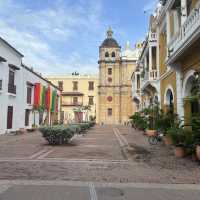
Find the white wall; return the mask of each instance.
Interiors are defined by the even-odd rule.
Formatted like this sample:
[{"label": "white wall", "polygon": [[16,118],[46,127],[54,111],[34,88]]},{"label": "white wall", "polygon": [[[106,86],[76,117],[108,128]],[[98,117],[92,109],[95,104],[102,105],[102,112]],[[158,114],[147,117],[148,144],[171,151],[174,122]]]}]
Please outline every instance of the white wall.
[{"label": "white wall", "polygon": [[[33,83],[31,84],[40,83],[46,87],[50,84],[25,68],[21,66],[22,59],[21,55],[17,53],[11,48],[5,44],[4,43],[4,42],[0,40],[0,56],[6,59],[8,61],[4,63],[0,62],[0,80],[3,80],[2,87],[2,91],[0,91],[0,134],[2,134],[8,131],[7,128],[7,110],[9,105],[14,107],[13,108],[13,128],[8,132],[18,130],[21,128],[25,128],[25,110],[28,109],[32,109],[33,106],[27,104],[27,81]],[[8,64],[13,64],[19,67],[21,69],[19,70],[15,70],[15,79],[16,91],[16,95],[10,94],[8,92],[8,86],[9,68]],[[33,123],[33,114],[31,111],[29,121],[29,127],[31,127]],[[32,103],[33,105],[34,95],[34,87],[32,87]],[[39,116],[40,115],[36,114],[36,123],[39,124]],[[53,88],[52,86],[49,87]]]}]

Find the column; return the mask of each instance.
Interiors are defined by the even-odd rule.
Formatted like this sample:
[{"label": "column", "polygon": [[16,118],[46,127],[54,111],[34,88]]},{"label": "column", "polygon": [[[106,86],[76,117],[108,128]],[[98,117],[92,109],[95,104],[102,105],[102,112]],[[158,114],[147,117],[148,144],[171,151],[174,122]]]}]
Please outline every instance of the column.
[{"label": "column", "polygon": [[180,26],[178,12],[176,9],[174,12],[173,10],[174,24],[174,34],[177,34],[179,32]]},{"label": "column", "polygon": [[145,55],[144,62],[144,67],[146,71],[147,68],[147,57]]},{"label": "column", "polygon": [[181,11],[182,15],[181,16],[181,25],[183,25],[187,18],[187,0],[181,0]]},{"label": "column", "polygon": [[152,52],[152,46],[149,46],[149,79],[153,79],[152,74],[152,67],[153,63]]},{"label": "column", "polygon": [[153,66],[152,67],[153,63],[152,52],[152,46],[149,46],[149,71],[151,71]]},{"label": "column", "polygon": [[177,93],[176,91],[177,95],[177,113],[181,119],[184,117],[184,105],[183,101],[182,86],[182,77],[181,66],[177,64],[176,69],[176,87]]},{"label": "column", "polygon": [[169,9],[166,13],[167,29],[167,46],[169,44],[171,37],[170,23],[170,13]]}]

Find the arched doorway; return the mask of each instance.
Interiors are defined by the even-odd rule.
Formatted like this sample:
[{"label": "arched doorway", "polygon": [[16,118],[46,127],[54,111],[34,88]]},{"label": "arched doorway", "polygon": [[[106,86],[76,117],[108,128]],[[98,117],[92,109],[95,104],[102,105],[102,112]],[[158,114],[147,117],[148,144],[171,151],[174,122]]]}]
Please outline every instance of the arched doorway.
[{"label": "arched doorway", "polygon": [[198,93],[200,92],[200,78],[199,76],[200,74],[192,70],[187,73],[183,83],[183,87],[184,107],[184,118],[185,124],[190,124],[191,118],[192,116],[197,115],[200,113],[200,98]]},{"label": "arched doorway", "polygon": [[166,112],[170,112],[174,113],[174,99],[173,90],[170,88],[169,87],[166,91],[165,98],[165,103],[166,109],[165,110]]}]

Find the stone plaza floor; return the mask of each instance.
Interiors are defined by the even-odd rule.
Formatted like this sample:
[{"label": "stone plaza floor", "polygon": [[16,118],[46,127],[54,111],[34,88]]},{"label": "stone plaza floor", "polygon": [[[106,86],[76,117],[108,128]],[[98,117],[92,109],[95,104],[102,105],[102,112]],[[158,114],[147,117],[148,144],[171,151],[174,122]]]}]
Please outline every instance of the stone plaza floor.
[{"label": "stone plaza floor", "polygon": [[[176,193],[178,199],[183,193],[185,197],[193,193],[192,198],[196,200],[200,193],[200,165],[189,158],[177,159],[174,157],[172,147],[165,147],[162,143],[155,146],[149,146],[146,136],[141,132],[135,130],[130,127],[120,126],[97,126],[89,130],[85,136],[75,136],[70,144],[61,146],[49,146],[39,132],[28,133],[16,136],[6,135],[0,136],[0,199],[10,199],[17,194],[23,195],[18,198],[24,200],[31,190],[35,194],[41,195],[38,199],[111,199],[131,199],[135,195],[136,199],[143,199],[146,195],[151,199],[168,199],[163,197],[168,194],[172,195]],[[27,192],[21,194],[22,190]],[[180,184],[185,184],[180,188]],[[53,185],[57,185],[52,190]],[[60,194],[60,198],[55,197]],[[43,197],[44,192],[47,196]],[[187,186],[183,192],[184,186]],[[59,189],[54,192],[55,188]],[[66,183],[69,186],[65,187]],[[41,189],[40,193],[37,191]]]}]

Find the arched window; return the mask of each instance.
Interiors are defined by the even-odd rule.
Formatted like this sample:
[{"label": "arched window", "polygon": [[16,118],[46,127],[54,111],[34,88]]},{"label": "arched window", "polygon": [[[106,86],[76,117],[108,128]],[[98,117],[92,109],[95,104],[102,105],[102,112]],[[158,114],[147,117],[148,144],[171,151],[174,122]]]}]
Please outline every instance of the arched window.
[{"label": "arched window", "polygon": [[113,53],[112,51],[112,57],[114,58],[116,56],[114,51]]},{"label": "arched window", "polygon": [[174,104],[173,106],[174,102],[174,98],[172,90],[169,88],[168,89],[166,93],[166,97],[165,95],[166,100],[165,100],[168,112],[170,112],[174,113]]},{"label": "arched window", "polygon": [[105,57],[109,57],[109,53],[107,51],[105,54]]}]

